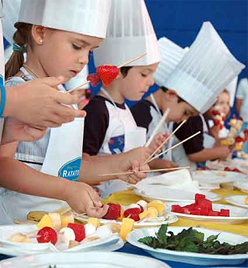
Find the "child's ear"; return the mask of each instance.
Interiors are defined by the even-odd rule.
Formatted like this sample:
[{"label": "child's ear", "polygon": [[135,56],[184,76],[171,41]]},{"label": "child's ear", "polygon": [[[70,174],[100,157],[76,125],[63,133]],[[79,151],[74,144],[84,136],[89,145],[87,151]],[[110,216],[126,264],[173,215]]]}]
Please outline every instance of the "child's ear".
[{"label": "child's ear", "polygon": [[178,96],[176,92],[176,91],[170,89],[165,92],[166,97],[170,100],[178,100]]},{"label": "child's ear", "polygon": [[46,30],[48,29],[42,26],[37,25],[33,25],[32,30],[32,34],[33,40],[34,40],[36,44],[41,45],[43,44],[44,39],[46,35]]}]

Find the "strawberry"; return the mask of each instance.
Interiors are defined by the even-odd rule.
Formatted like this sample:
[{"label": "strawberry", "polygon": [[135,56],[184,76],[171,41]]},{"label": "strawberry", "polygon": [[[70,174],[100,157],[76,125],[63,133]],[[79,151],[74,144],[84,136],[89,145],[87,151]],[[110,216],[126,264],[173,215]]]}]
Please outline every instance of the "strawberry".
[{"label": "strawberry", "polygon": [[117,218],[121,217],[121,205],[117,204],[109,203],[109,207],[107,213],[101,218],[106,219],[113,220],[117,220]]},{"label": "strawberry", "polygon": [[141,212],[141,208],[130,208],[124,211],[124,217],[126,218],[130,218],[134,220],[134,221],[138,221],[140,220],[139,215]]},{"label": "strawberry", "polygon": [[50,242],[55,245],[57,243],[57,239],[58,240],[56,231],[53,228],[49,227],[44,227],[38,231],[37,235],[37,239],[38,243],[48,243]]},{"label": "strawberry", "polygon": [[101,81],[101,80],[98,74],[94,73],[93,74],[89,74],[87,77],[87,81],[90,81],[91,85],[91,86],[96,87]]},{"label": "strawberry", "polygon": [[220,124],[220,120],[214,119],[214,125],[216,126]]},{"label": "strawberry", "polygon": [[109,86],[112,82],[118,75],[119,74],[119,70],[116,66],[106,65],[102,65],[104,66],[99,66],[96,71],[100,78],[102,82],[105,86]]},{"label": "strawberry", "polygon": [[69,223],[67,226],[67,227],[72,229],[74,231],[75,237],[75,241],[80,242],[86,237],[85,230],[85,229],[84,225],[80,224]]}]

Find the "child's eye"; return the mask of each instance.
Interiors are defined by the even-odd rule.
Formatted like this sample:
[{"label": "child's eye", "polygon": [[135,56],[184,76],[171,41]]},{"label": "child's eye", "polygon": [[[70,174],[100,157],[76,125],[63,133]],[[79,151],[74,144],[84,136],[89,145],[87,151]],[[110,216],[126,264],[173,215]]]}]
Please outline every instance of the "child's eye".
[{"label": "child's eye", "polygon": [[76,50],[80,50],[81,48],[81,47],[74,44],[72,44],[73,48]]},{"label": "child's eye", "polygon": [[147,75],[143,73],[142,74],[141,73],[142,77],[147,77]]}]

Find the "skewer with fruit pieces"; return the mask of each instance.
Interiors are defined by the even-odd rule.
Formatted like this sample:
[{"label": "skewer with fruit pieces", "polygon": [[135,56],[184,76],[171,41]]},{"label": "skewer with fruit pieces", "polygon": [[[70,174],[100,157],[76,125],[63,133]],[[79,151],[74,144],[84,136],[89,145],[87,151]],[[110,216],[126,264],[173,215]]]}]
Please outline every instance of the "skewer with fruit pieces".
[{"label": "skewer with fruit pieces", "polygon": [[109,204],[109,208],[103,219],[116,220],[116,222],[110,222],[101,226],[98,218],[88,218],[85,225],[74,223],[74,217],[72,211],[68,211],[64,216],[58,213],[35,212],[30,212],[28,215],[28,219],[34,221],[38,221],[37,227],[38,229],[33,232],[24,234],[25,233],[16,233],[9,237],[9,241],[23,243],[51,243],[61,248],[61,244],[63,244],[65,249],[80,245],[80,243],[92,241],[100,238],[108,236],[114,233],[118,233],[121,238],[126,242],[126,236],[134,229],[135,222],[142,223],[146,221],[159,221],[163,222],[167,213],[164,212],[165,206],[161,201],[155,200],[149,203],[141,199],[140,201],[127,207],[123,207],[118,204]]},{"label": "skewer with fruit pieces", "polygon": [[243,120],[242,117],[236,118],[237,117],[233,117],[228,124],[231,127],[228,134],[227,138],[222,140],[221,143],[222,146],[230,146],[235,144],[235,138],[237,135],[237,134],[241,129],[243,124]]},{"label": "skewer with fruit pieces", "polygon": [[108,86],[115,80],[119,73],[121,68],[145,56],[147,54],[143,54],[122,64],[117,67],[118,66],[110,65],[106,65],[98,66],[96,70],[96,73],[90,74],[87,77],[87,82],[75,88],[68,91],[66,92],[70,93],[73,91],[77,90],[81,90],[83,86],[84,86],[90,83],[92,87],[95,87],[102,82],[104,84],[102,85]]},{"label": "skewer with fruit pieces", "polygon": [[100,226],[99,220],[97,219],[90,218],[88,223],[84,225],[78,223],[74,223],[74,217],[72,211],[68,211],[65,215],[57,213],[33,212],[29,212],[29,218],[32,218],[34,220],[39,221],[37,225],[37,230],[27,233],[16,233],[10,236],[8,240],[12,242],[23,243],[51,243],[56,246],[58,250],[64,250],[80,245],[81,243],[85,243],[93,241],[113,234],[111,227],[108,225]]},{"label": "skewer with fruit pieces", "polygon": [[224,127],[225,118],[224,114],[220,112],[218,106],[215,106],[213,112],[212,111],[213,116],[214,126],[219,126],[219,128],[221,131]]}]

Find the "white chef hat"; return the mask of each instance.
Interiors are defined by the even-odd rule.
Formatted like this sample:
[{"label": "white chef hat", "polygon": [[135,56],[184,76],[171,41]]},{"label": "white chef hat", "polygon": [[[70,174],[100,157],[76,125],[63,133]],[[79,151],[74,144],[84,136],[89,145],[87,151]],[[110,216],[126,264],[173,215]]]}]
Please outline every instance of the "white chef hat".
[{"label": "white chef hat", "polygon": [[[70,81],[65,84],[66,89],[71,89],[76,88],[83,84],[87,81],[87,77],[89,73],[88,69],[88,65],[86,65],[82,70],[81,72],[76,75],[78,76],[73,77]],[[90,84],[86,84],[86,85],[82,87],[82,89],[86,89],[90,87]]]},{"label": "white chef hat", "polygon": [[160,61],[160,57],[159,52],[156,35],[146,6],[144,0],[112,0],[112,5],[109,20],[106,39],[101,43],[100,47],[94,50],[94,60],[96,67],[105,64],[110,64],[118,66],[136,57],[146,53],[146,55],[140,59],[126,66],[146,66]]},{"label": "white chef hat", "polygon": [[226,86],[226,90],[229,92],[230,96],[230,106],[233,106],[234,104],[235,97],[237,85],[238,80],[238,76],[237,78],[236,76],[228,86]]},{"label": "white chef hat", "polygon": [[154,74],[154,81],[159,87],[165,86],[165,82],[181,60],[182,60],[183,56],[187,53],[187,50],[182,48],[167,38],[163,37],[159,39],[158,44],[161,57],[161,60],[155,73]]},{"label": "white chef hat", "polygon": [[20,10],[21,0],[13,0],[9,1],[4,1],[4,12],[5,16],[4,16],[2,21],[3,25],[3,30],[4,38],[11,44],[13,44],[13,36],[16,30],[16,29],[14,26],[14,25],[18,20],[18,15]]},{"label": "white chef hat", "polygon": [[111,4],[111,0],[22,0],[18,22],[23,22],[37,25],[41,25],[46,27],[73,32],[77,33],[101,38],[105,38]]},{"label": "white chef hat", "polygon": [[233,56],[224,43],[210,22],[204,22],[202,27],[196,39],[188,51],[167,80],[165,84],[167,88],[175,90],[179,96],[201,113],[206,112],[217,100],[218,94],[225,89],[228,84],[236,77],[245,66],[241,63]]}]

